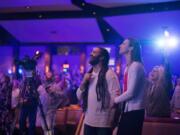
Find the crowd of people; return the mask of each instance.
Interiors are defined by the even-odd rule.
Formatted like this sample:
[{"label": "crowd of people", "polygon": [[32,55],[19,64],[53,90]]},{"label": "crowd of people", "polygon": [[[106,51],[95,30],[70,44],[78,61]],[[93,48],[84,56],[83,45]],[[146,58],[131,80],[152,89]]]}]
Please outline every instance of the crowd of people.
[{"label": "crowd of people", "polygon": [[108,52],[106,49],[99,47],[94,48],[91,53],[89,62],[92,67],[84,76],[77,71],[70,72],[63,72],[59,74],[58,73],[48,72],[43,76],[33,73],[33,77],[24,77],[20,81],[16,78],[12,77],[0,72],[0,134],[5,135],[12,135],[15,127],[16,121],[19,120],[20,132],[22,135],[26,134],[26,119],[29,118],[29,126],[28,135],[35,135],[35,129],[36,117],[38,114],[41,120],[41,125],[45,135],[54,135],[54,130],[56,114],[56,110],[61,107],[67,106],[70,104],[81,104],[85,115],[83,133],[85,135],[112,135],[113,133],[119,135],[141,135],[144,118],[144,116],[149,117],[171,117],[171,113],[180,114],[180,77],[173,80],[172,82],[172,78],[169,65],[166,59],[162,65],[154,67],[147,77],[141,55],[141,48],[139,42],[131,38],[127,38],[120,46],[119,53],[125,57],[126,61],[126,66],[123,77],[123,84],[120,84],[119,78],[115,72],[108,66],[110,57]]},{"label": "crowd of people", "polygon": [[28,135],[34,135],[35,133],[36,116],[40,117],[41,125],[45,135],[50,135],[48,134],[54,135],[54,128],[56,113],[56,109],[73,104],[77,104],[78,102],[76,95],[76,91],[78,87],[80,82],[81,74],[77,72],[70,73],[68,72],[63,72],[59,73],[48,72],[41,76],[37,74],[33,77],[27,78],[29,77],[23,77],[19,79],[12,75],[10,76],[5,74],[1,72],[0,75],[0,134],[5,135],[12,135],[16,125],[17,121],[18,121],[20,128],[20,134],[24,135],[27,131],[26,129],[27,117],[29,122]]}]

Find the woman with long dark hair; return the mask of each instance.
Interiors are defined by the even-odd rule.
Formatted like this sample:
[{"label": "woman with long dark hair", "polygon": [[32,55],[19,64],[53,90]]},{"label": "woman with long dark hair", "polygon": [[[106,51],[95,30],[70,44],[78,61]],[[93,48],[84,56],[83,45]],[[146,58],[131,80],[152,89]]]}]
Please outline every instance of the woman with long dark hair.
[{"label": "woman with long dark hair", "polygon": [[93,49],[89,62],[92,66],[92,67],[88,73],[86,73],[77,92],[77,96],[78,98],[83,100],[83,111],[85,112],[84,127],[84,135],[112,135],[112,126],[113,118],[114,114],[113,101],[116,95],[120,90],[119,83],[118,79],[115,73],[108,67],[109,61],[109,54],[107,50],[103,48],[98,47]]},{"label": "woman with long dark hair", "polygon": [[141,54],[141,50],[140,45],[137,40],[130,38],[124,40],[124,42],[120,45],[120,49],[119,53],[125,56],[126,62],[126,67],[124,75],[124,82],[123,93],[119,96],[115,98],[115,103],[122,103],[123,105],[123,112],[122,112],[120,121],[118,127],[118,135],[141,135],[142,127],[143,126],[145,102],[144,100],[145,94],[144,88],[145,84],[145,74],[144,67],[142,63]]}]

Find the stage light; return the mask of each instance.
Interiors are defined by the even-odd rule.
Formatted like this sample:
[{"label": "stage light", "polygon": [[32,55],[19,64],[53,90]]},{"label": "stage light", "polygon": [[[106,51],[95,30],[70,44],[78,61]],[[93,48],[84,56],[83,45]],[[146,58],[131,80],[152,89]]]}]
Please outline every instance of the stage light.
[{"label": "stage light", "polygon": [[83,74],[85,70],[84,66],[82,64],[80,67],[80,73]]},{"label": "stage light", "polygon": [[35,54],[38,55],[39,55],[40,52],[37,50]]},{"label": "stage light", "polygon": [[38,18],[42,18],[42,17],[41,13],[38,17]]},{"label": "stage light", "polygon": [[81,3],[82,6],[85,6],[85,3]]},{"label": "stage light", "polygon": [[22,74],[23,72],[23,70],[22,69],[18,69],[19,74]]},{"label": "stage light", "polygon": [[29,6],[24,7],[27,9],[28,9],[32,8]]},{"label": "stage light", "polygon": [[166,29],[164,32],[164,36],[167,37],[171,36],[170,35],[170,34]]},{"label": "stage light", "polygon": [[8,71],[8,74],[12,74],[12,70],[10,68]]},{"label": "stage light", "polygon": [[67,69],[63,69],[63,72],[67,72]]},{"label": "stage light", "polygon": [[168,47],[169,48],[175,48],[178,44],[178,39],[174,37],[170,37],[172,38],[169,38],[167,42],[169,43],[167,43]]},{"label": "stage light", "polygon": [[17,72],[16,71],[16,67],[15,64],[12,68],[13,73]]},{"label": "stage light", "polygon": [[93,15],[96,15],[96,12],[92,12]]},{"label": "stage light", "polygon": [[107,28],[106,31],[109,32],[111,30]]},{"label": "stage light", "polygon": [[158,47],[162,48],[163,47],[165,43],[164,39],[160,38],[159,40],[158,38],[156,45],[157,43]]},{"label": "stage light", "polygon": [[45,73],[48,73],[49,71],[49,66],[47,64],[45,67]]},{"label": "stage light", "polygon": [[69,64],[63,64],[63,68],[66,69],[68,69],[69,68]]},{"label": "stage light", "polygon": [[163,49],[167,49],[165,50],[170,49],[177,47],[178,43],[178,39],[174,37],[170,37],[168,38],[162,38],[156,41],[158,42],[155,44],[157,44],[159,48]]}]

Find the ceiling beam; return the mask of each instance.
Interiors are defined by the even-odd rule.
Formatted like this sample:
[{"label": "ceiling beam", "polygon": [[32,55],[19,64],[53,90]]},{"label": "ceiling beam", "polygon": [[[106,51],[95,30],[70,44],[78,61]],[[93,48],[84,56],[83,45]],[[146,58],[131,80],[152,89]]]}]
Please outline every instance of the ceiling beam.
[{"label": "ceiling beam", "polygon": [[158,12],[167,11],[180,10],[180,1],[175,1],[173,2],[164,2],[156,3],[142,4],[136,5],[126,6],[120,7],[108,8],[109,12],[106,13],[106,16],[119,15],[133,14],[142,13],[147,13]]},{"label": "ceiling beam", "polygon": [[3,27],[0,25],[0,40],[3,46],[3,44],[19,45],[20,43],[20,41],[19,41],[12,35]]},{"label": "ceiling beam", "polygon": [[1,46],[6,45],[7,46],[8,45],[12,46],[13,50],[13,59],[16,60],[14,59],[18,60],[19,58],[19,49],[20,41],[19,41],[5,29],[0,25],[0,44]]},{"label": "ceiling beam", "polygon": [[30,46],[59,46],[57,45],[64,46],[74,46],[72,45],[77,46],[80,45],[78,46],[88,45],[92,45],[96,44],[97,45],[107,44],[109,43],[101,42],[21,42],[20,46],[25,46],[23,45]]},{"label": "ceiling beam", "polygon": [[105,9],[106,8],[102,8],[102,7],[87,3],[83,0],[72,0],[72,3],[76,6],[77,6],[85,11],[87,11],[90,13],[88,14],[93,14],[96,18],[101,32],[104,39],[105,43],[116,43],[122,41],[122,36],[120,36],[116,30],[111,27],[103,18],[102,16],[97,16],[99,17],[95,16],[98,15],[103,11],[104,13]]},{"label": "ceiling beam", "polygon": [[98,17],[102,17],[118,15],[132,14],[143,13],[159,12],[164,11],[180,10],[180,1],[170,2],[157,3],[145,4],[129,6],[118,7],[114,8],[103,8],[99,6],[94,5],[84,2],[84,0],[80,0],[78,3],[78,0],[72,0],[73,4],[84,10],[80,11],[55,11],[33,12],[13,13],[0,13],[0,20],[15,20],[38,19],[42,19],[61,18],[83,18]]},{"label": "ceiling beam", "polygon": [[97,21],[103,37],[105,42],[111,44],[118,44],[123,41],[124,38],[109,24],[102,18],[97,18]]},{"label": "ceiling beam", "polygon": [[85,13],[87,12],[81,11],[46,11],[42,12],[44,11],[38,12],[38,11],[36,12],[29,12],[13,13],[0,13],[0,20],[25,20],[42,19],[47,19],[64,18],[86,18],[93,17],[95,16]]},{"label": "ceiling beam", "polygon": [[84,0],[70,0],[72,1],[72,5],[73,3],[74,5],[79,7],[80,8],[85,10],[91,8],[91,10],[97,10],[106,9],[100,6],[88,3]]}]

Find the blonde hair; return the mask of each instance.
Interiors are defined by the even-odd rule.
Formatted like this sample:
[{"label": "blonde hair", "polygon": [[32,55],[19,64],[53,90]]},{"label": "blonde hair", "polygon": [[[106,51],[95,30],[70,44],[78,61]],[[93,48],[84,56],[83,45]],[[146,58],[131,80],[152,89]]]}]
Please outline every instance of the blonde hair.
[{"label": "blonde hair", "polygon": [[164,66],[163,66],[159,65],[161,66],[156,66],[152,69],[155,69],[158,73],[158,78],[155,83],[157,85],[155,86],[160,86],[165,85],[166,79],[165,73],[165,69]]}]

